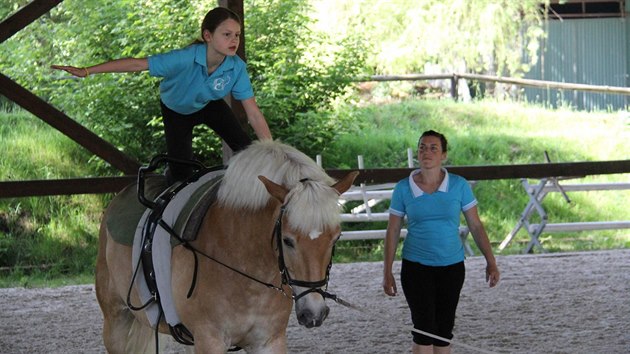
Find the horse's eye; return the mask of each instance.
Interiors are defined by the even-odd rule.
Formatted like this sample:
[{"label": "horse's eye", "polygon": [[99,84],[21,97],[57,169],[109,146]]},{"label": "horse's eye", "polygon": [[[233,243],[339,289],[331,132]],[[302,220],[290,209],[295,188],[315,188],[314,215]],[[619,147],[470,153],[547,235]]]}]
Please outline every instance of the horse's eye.
[{"label": "horse's eye", "polygon": [[283,242],[287,247],[294,248],[294,243],[292,239],[285,237],[284,239],[283,237]]}]

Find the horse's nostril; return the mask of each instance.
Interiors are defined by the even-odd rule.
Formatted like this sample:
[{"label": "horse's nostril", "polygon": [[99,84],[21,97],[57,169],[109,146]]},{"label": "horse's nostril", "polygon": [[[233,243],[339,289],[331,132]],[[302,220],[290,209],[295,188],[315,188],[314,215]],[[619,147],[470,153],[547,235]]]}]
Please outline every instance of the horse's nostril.
[{"label": "horse's nostril", "polygon": [[313,326],[312,323],[314,321],[314,317],[313,313],[309,310],[302,310],[298,315],[298,320],[299,324],[306,326],[307,328],[311,328]]}]

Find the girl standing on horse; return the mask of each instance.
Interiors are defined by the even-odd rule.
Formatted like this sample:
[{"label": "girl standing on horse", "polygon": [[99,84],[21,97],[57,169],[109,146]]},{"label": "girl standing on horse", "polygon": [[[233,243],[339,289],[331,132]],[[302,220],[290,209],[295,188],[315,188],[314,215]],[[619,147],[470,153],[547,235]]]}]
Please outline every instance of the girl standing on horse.
[{"label": "girl standing on horse", "polygon": [[[53,69],[63,70],[77,77],[84,77],[98,73],[149,71],[149,75],[163,78],[160,84],[160,102],[164,125],[168,157],[189,160],[193,158],[192,145],[192,133],[195,125],[205,124],[215,131],[234,152],[238,151],[251,144],[252,140],[242,128],[228,105],[222,98],[231,93],[234,98],[241,101],[249,122],[259,140],[273,139],[268,125],[256,102],[245,62],[236,55],[241,33],[241,22],[239,16],[227,8],[217,7],[207,13],[201,25],[201,39],[188,47],[143,58],[123,58],[87,67],[80,67],[53,65]],[[169,183],[185,179],[193,172],[190,166],[171,163],[169,167]]]}]

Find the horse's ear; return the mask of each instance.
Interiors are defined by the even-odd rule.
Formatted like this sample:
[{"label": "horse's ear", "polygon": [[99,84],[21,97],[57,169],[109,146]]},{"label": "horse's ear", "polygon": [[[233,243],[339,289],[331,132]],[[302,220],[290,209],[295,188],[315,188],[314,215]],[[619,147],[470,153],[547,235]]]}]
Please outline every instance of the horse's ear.
[{"label": "horse's ear", "polygon": [[352,186],[355,179],[359,174],[359,172],[357,171],[352,171],[343,177],[342,179],[332,186],[332,188],[336,189],[337,191],[340,195],[344,193],[346,191]]},{"label": "horse's ear", "polygon": [[258,179],[261,180],[265,187],[268,192],[282,203],[284,202],[285,198],[289,191],[281,185],[277,184],[263,176],[259,174]]}]

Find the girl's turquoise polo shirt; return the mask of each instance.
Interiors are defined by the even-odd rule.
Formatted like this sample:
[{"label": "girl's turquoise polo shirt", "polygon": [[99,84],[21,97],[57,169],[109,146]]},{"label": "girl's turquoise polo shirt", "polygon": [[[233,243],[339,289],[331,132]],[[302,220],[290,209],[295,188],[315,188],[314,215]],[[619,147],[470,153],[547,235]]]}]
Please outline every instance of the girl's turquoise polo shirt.
[{"label": "girl's turquoise polo shirt", "polygon": [[463,245],[459,236],[460,213],[476,206],[477,202],[468,183],[463,177],[449,173],[444,169],[445,177],[438,190],[431,194],[423,192],[413,181],[413,176],[421,171],[419,169],[413,171],[409,177],[398,182],[393,191],[389,212],[394,215],[401,217],[407,216],[407,228],[408,232],[403,245],[402,258],[430,266],[446,266],[463,261],[465,257]]},{"label": "girl's turquoise polo shirt", "polygon": [[254,96],[252,87],[246,69],[246,63],[237,56],[226,56],[223,62],[212,74],[208,75],[206,56],[207,49],[206,44],[194,44],[185,48],[148,57],[149,75],[163,78],[160,84],[160,96],[163,103],[172,110],[181,114],[191,114],[200,110],[206,106],[208,102],[221,99],[231,93],[236,100],[244,100]]}]

